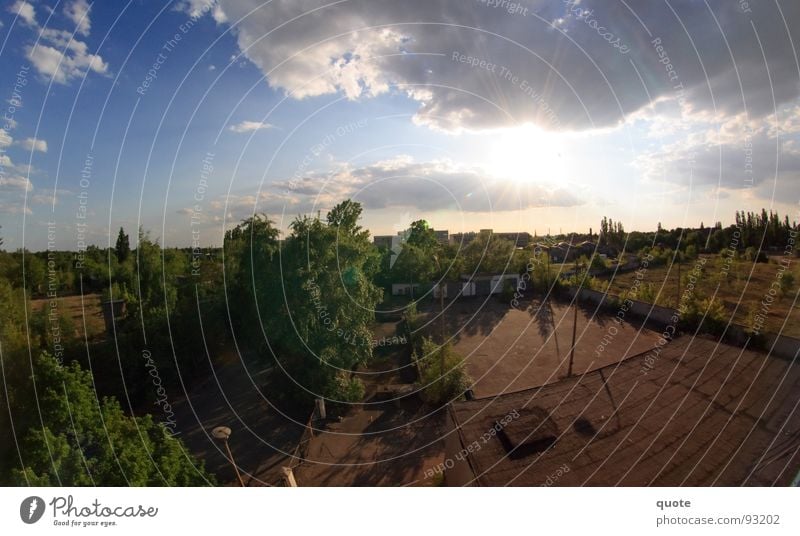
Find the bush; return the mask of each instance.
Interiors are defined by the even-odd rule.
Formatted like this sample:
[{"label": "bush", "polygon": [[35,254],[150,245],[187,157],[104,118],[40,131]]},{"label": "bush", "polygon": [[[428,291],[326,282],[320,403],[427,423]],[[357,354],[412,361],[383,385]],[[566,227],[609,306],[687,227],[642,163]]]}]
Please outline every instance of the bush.
[{"label": "bush", "polygon": [[610,265],[609,261],[603,258],[598,254],[592,255],[589,268],[594,271],[604,271],[608,269]]},{"label": "bush", "polygon": [[416,302],[412,301],[406,308],[402,316],[405,323],[408,329],[412,331],[416,330],[418,326],[419,315],[417,311]]},{"label": "bush", "polygon": [[745,251],[744,256],[747,261],[751,262],[764,263],[768,263],[768,258],[764,251],[761,250],[754,247],[748,247]]},{"label": "bush", "polygon": [[363,382],[360,378],[354,377],[348,378],[345,376],[339,375],[336,379],[337,385],[338,399],[347,402],[359,402],[363,400],[365,393],[365,387]]},{"label": "bush", "polygon": [[795,282],[795,278],[793,274],[788,271],[784,271],[780,278],[780,291],[782,296],[792,291]]},{"label": "bush", "polygon": [[688,300],[682,313],[682,323],[684,327],[691,329],[699,327],[701,331],[714,334],[721,334],[729,320],[729,316],[727,311],[721,301],[717,298],[703,298],[698,297]]},{"label": "bush", "polygon": [[503,287],[501,295],[501,300],[507,303],[510,302],[514,299],[517,288],[514,283],[510,280],[504,280]]},{"label": "bush", "polygon": [[424,338],[422,342],[422,349],[420,353],[415,352],[414,359],[420,371],[420,378],[418,387],[422,389],[421,396],[426,403],[436,406],[441,406],[461,397],[471,384],[471,380],[464,369],[464,359],[454,351],[449,343],[441,347],[430,338]]}]

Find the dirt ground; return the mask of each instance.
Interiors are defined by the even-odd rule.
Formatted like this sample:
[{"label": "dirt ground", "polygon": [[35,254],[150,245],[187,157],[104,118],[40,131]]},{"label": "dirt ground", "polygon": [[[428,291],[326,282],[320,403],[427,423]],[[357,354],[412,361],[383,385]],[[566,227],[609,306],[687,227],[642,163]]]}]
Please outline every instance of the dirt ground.
[{"label": "dirt ground", "polygon": [[[410,350],[407,344],[395,344],[376,349],[374,363],[358,372],[366,388],[365,402],[329,412],[328,421],[309,443],[305,461],[293,471],[299,486],[393,486],[431,484],[424,479],[424,472],[442,462],[444,458],[444,446],[441,440],[445,423],[444,410],[423,406],[414,392],[413,384],[415,373],[411,367]],[[376,341],[396,335],[396,323],[385,323],[375,326]]]},{"label": "dirt ground", "polygon": [[191,452],[205,463],[206,469],[214,473],[221,485],[238,485],[234,471],[229,462],[222,444],[211,436],[211,430],[218,426],[227,426],[233,430],[229,444],[246,486],[278,485],[281,480],[281,468],[290,463],[290,457],[302,434],[309,409],[303,412],[291,411],[272,404],[268,386],[269,369],[247,368],[241,360],[228,357],[220,360],[223,364],[209,372],[211,376],[173,404],[177,431]]},{"label": "dirt ground", "polygon": [[[555,382],[567,377],[572,341],[574,309],[567,304],[551,300],[543,301],[537,299],[521,301],[518,310],[495,298],[463,298],[446,305],[445,313],[447,332],[452,338],[455,350],[466,360],[466,369],[474,382],[473,391],[478,398],[522,390]],[[573,368],[573,375],[579,375],[647,351],[655,346],[660,336],[657,332],[631,324],[614,322],[608,313],[596,313],[593,307],[579,307]],[[431,305],[427,329],[437,338],[440,332],[437,307]]]},{"label": "dirt ground", "polygon": [[[75,336],[84,339],[84,323],[85,322],[87,338],[91,339],[104,336],[105,332],[105,326],[102,312],[101,299],[101,294],[87,294],[83,295],[61,296],[57,298],[58,311],[71,320],[76,331]],[[32,311],[38,312],[50,302],[49,298],[34,299],[30,302]]]}]

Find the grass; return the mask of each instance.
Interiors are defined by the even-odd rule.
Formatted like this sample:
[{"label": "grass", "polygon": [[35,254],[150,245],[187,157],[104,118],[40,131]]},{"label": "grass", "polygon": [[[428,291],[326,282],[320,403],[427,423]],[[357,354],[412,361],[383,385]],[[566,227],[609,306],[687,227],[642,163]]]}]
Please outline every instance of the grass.
[{"label": "grass", "polygon": [[[714,296],[720,300],[728,314],[727,321],[732,315],[734,323],[747,326],[750,312],[762,312],[762,305],[778,275],[781,257],[771,257],[769,263],[754,263],[739,260],[733,261],[728,270],[724,270],[720,257],[713,255],[703,255],[707,262],[705,268],[696,285],[696,295],[702,298]],[[678,287],[678,266],[650,266],[643,275],[641,285],[648,286],[651,296],[640,296],[639,300],[674,308],[678,302],[679,292],[686,290],[686,275],[692,271],[696,261],[688,260],[681,264],[682,286]],[[763,332],[778,333],[800,339],[800,313],[797,307],[791,308],[800,283],[800,261],[791,258],[791,263],[786,270],[794,275],[794,284],[785,295],[776,297],[767,311]],[[609,294],[619,295],[632,289],[638,272],[630,272],[600,282],[610,286]]]}]

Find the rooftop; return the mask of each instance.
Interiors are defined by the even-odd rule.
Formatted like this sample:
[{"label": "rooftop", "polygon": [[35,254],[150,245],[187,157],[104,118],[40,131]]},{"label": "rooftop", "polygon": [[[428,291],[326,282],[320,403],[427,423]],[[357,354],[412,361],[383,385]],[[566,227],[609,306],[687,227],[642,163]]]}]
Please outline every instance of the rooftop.
[{"label": "rooftop", "polygon": [[[478,440],[479,447],[466,456],[478,485],[493,486],[511,485],[536,486],[554,482],[558,486],[601,485],[707,486],[712,485],[789,485],[800,462],[800,367],[788,361],[703,338],[683,336],[664,346],[650,369],[642,367],[648,352],[586,374],[541,387],[499,396],[454,403],[448,407],[463,448]],[[480,439],[499,422],[506,424],[484,444]],[[513,412],[519,417],[507,420]]]}]

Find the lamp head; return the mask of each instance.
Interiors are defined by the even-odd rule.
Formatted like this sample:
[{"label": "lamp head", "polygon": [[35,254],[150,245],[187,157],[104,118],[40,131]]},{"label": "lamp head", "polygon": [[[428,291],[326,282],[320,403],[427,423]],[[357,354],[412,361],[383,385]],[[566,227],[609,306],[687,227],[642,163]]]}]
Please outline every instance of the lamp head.
[{"label": "lamp head", "polygon": [[213,437],[219,440],[228,440],[231,434],[231,429],[228,427],[220,426],[213,429],[212,432]]}]

